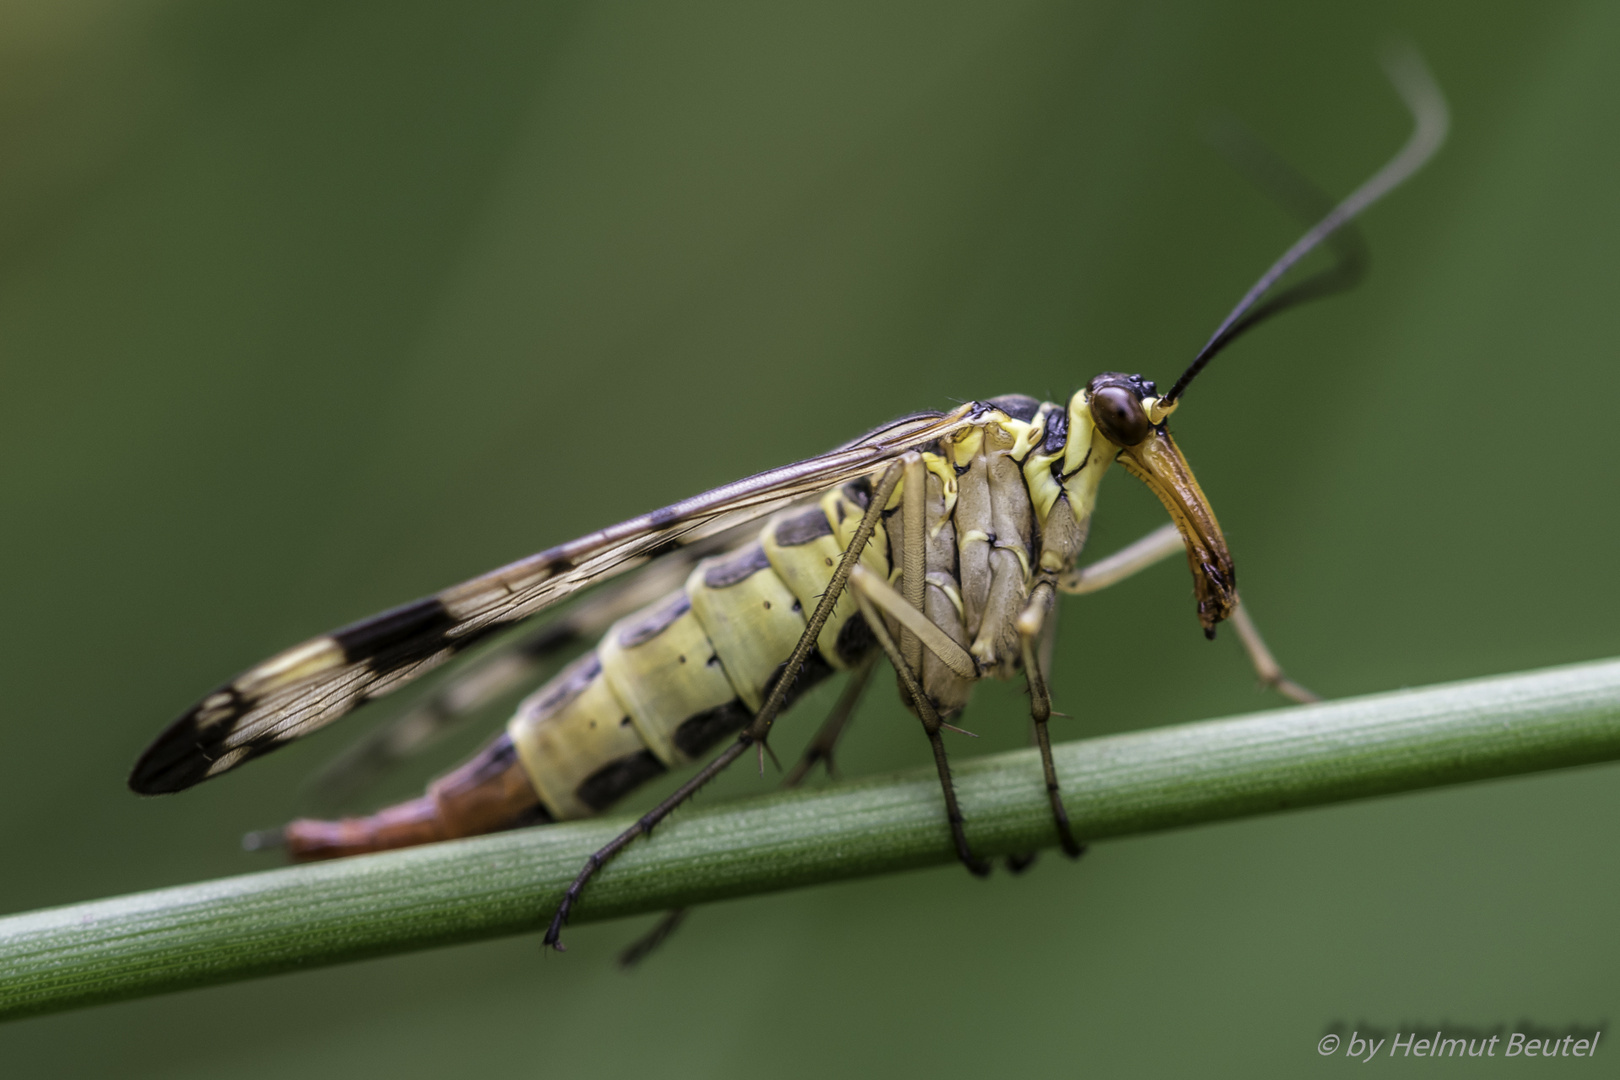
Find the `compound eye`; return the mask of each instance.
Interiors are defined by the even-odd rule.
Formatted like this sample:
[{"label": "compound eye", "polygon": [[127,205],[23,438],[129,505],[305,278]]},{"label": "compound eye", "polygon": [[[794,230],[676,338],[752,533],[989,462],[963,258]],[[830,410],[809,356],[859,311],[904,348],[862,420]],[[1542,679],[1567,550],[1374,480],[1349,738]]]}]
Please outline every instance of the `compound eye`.
[{"label": "compound eye", "polygon": [[1138,445],[1149,437],[1153,427],[1135,394],[1124,387],[1110,386],[1098,389],[1090,398],[1090,407],[1095,423],[1114,444],[1126,447]]}]

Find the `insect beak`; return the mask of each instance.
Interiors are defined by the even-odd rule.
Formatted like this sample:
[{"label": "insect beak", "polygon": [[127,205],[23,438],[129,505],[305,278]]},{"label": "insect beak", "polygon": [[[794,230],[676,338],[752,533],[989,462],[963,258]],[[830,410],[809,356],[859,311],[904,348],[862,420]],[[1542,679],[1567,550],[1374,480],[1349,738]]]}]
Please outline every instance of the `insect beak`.
[{"label": "insect beak", "polygon": [[1235,572],[1224,537],[1214,513],[1191,470],[1168,431],[1161,424],[1141,443],[1121,449],[1117,459],[1129,472],[1144,482],[1162,502],[1183,537],[1194,582],[1199,618],[1207,637],[1213,638],[1216,624],[1231,615],[1236,607]]}]

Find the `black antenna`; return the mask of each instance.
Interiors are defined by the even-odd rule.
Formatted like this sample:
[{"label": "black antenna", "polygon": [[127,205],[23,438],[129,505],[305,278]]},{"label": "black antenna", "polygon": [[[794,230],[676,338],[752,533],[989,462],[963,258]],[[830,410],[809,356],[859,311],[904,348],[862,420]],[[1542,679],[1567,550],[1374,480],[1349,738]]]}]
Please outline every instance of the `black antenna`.
[{"label": "black antenna", "polygon": [[1443,143],[1449,124],[1449,112],[1443,95],[1415,48],[1407,45],[1387,49],[1383,61],[1386,73],[1412,114],[1415,129],[1398,154],[1301,237],[1257,281],[1224,320],[1162,400],[1167,405],[1175,402],[1213,357],[1240,334],[1290,306],[1336,292],[1357,280],[1361,272],[1354,259],[1344,260],[1345,249],[1341,248],[1341,265],[1301,283],[1257,308],[1256,304],[1288,270],[1368,207],[1419,170]]},{"label": "black antenna", "polygon": [[[1333,210],[1333,200],[1271,150],[1235,118],[1223,117],[1210,127],[1209,139],[1251,183],[1309,227]],[[1369,262],[1368,247],[1354,219],[1323,240],[1335,256],[1334,263],[1266,298],[1230,326],[1220,347],[1224,347],[1256,325],[1289,308],[1354,288],[1366,275]]]}]

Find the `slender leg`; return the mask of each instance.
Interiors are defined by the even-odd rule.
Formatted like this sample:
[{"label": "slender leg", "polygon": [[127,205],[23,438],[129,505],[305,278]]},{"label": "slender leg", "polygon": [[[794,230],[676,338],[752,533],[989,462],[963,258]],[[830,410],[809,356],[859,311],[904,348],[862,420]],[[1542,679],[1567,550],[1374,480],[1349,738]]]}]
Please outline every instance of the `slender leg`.
[{"label": "slender leg", "polygon": [[1186,552],[1185,545],[1175,524],[1166,524],[1105,558],[1068,572],[1059,580],[1059,590],[1069,594],[1082,594],[1101,590],[1152,566],[1174,554]]},{"label": "slender leg", "polygon": [[864,594],[858,588],[854,593],[863,614],[880,646],[895,668],[906,692],[915,707],[931,745],[945,800],[947,815],[958,857],[970,872],[978,876],[988,876],[990,865],[973,854],[965,834],[964,819],[958,804],[940,731],[942,724],[933,706],[906,665],[882,618]]},{"label": "slender leg", "polygon": [[[901,556],[901,588],[905,604],[918,613],[924,609],[926,550],[926,493],[927,475],[921,454],[911,453],[901,459],[905,470],[902,493],[903,549]],[[903,624],[900,629],[899,648],[907,669],[921,677],[923,642],[915,631]]]},{"label": "slender leg", "polygon": [[1062,797],[1052,755],[1048,724],[1051,714],[1050,694],[1040,659],[1039,643],[1046,618],[1056,597],[1051,582],[1043,581],[1037,585],[1017,622],[1021,639],[1024,668],[1030,695],[1032,717],[1055,827],[1063,850],[1070,858],[1078,858],[1086,849],[1074,838]]},{"label": "slender leg", "polygon": [[[1017,853],[1006,856],[1004,861],[1006,869],[1013,875],[1021,875],[1030,868],[1038,861],[1039,851],[1030,851]],[[1029,730],[1029,746],[1038,747],[1038,738],[1033,721]],[[1049,669],[1049,664],[1044,666]]]},{"label": "slender leg", "polygon": [[[876,658],[872,657],[856,668],[834,707],[795,766],[781,784],[784,789],[796,787],[806,778],[816,763],[824,763],[830,776],[832,772],[833,751],[870,680]],[[635,967],[662,944],[681,924],[690,912],[689,907],[668,911],[654,927],[620,953],[617,964],[627,970]]]},{"label": "slender leg", "polygon": [[573,907],[596,872],[637,837],[646,834],[700,788],[743,754],[749,746],[764,744],[794,682],[849,581],[852,570],[873,533],[886,504],[900,480],[904,466],[902,459],[889,465],[876,487],[859,525],[805,629],[755,718],[739,735],[738,741],[721,753],[670,796],[602,848],[591,855],[567,890],[544,936],[544,943],[563,952],[560,934]]},{"label": "slender leg", "polygon": [[[1101,590],[1186,549],[1175,526],[1167,524],[1108,557],[1069,572],[1060,580],[1059,587],[1065,593],[1082,594]],[[1244,606],[1240,604],[1230,619],[1263,686],[1299,703],[1306,704],[1321,700],[1318,695],[1287,677],[1267,647]]]},{"label": "slender leg", "polygon": [[[1025,673],[1029,683],[1032,715],[1055,824],[1065,853],[1077,858],[1085,848],[1074,839],[1062,801],[1052,756],[1047,721],[1052,713],[1043,664],[1039,663],[1037,641],[1054,599],[1050,583],[1038,583],[1017,623],[1022,641]],[[1097,591],[1123,580],[1185,549],[1175,525],[1165,525],[1112,555],[1065,574],[1057,584],[1063,592],[1080,594]],[[1307,703],[1321,700],[1309,690],[1287,678],[1265,644],[1246,609],[1240,604],[1230,619],[1263,685],[1296,702]]]},{"label": "slender leg", "polygon": [[1236,630],[1262,685],[1297,703],[1304,704],[1317,702],[1322,699],[1310,690],[1288,678],[1269,650],[1240,598],[1240,602],[1230,620]]},{"label": "slender leg", "polygon": [[638,836],[646,835],[671,812],[742,755],[749,748],[750,742],[740,738],[678,789],[630,827],[588,858],[585,865],[565,892],[563,900],[553,918],[543,940],[558,951],[566,951],[560,940],[560,933],[574,904],[578,901],[591,877]]},{"label": "slender leg", "polygon": [[833,775],[833,752],[869,683],[876,659],[872,657],[856,668],[831,712],[809,744],[793,769],[783,781],[783,788],[795,787],[803,781],[817,763],[824,764],[829,776]]}]

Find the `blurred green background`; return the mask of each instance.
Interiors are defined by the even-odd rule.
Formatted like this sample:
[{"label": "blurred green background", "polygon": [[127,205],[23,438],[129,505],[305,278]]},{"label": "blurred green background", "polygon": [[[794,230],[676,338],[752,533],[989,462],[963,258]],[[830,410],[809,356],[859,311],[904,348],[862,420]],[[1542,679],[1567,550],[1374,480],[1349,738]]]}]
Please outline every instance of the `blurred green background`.
[{"label": "blurred green background", "polygon": [[[1386,34],[1411,36],[1452,98],[1454,137],[1435,165],[1367,218],[1373,276],[1355,295],[1284,318],[1225,354],[1190,393],[1175,430],[1226,527],[1249,605],[1292,674],[1331,697],[1620,654],[1615,561],[1620,244],[1619,7],[1612,4],[1011,3],[994,5],[205,4],[184,0],[59,0],[0,8],[0,605],[0,911],[16,911],[258,869],[237,836],[304,811],[303,779],[389,707],[180,797],[141,801],[123,788],[127,766],[168,719],[231,673],[294,641],[631,514],[839,442],[896,413],[1013,391],[1060,397],[1108,368],[1169,380],[1297,228],[1210,150],[1202,132],[1222,111],[1235,114],[1332,194],[1346,193],[1400,144],[1408,123],[1373,59]],[[1296,1075],[1351,1067],[1315,1052],[1328,1029],[1601,1024],[1620,1013],[1620,771],[1609,766],[1101,844],[1078,865],[1049,855],[1025,877],[974,881],[954,867],[704,909],[637,975],[620,975],[610,959],[649,919],[577,928],[565,958],[518,938],[96,1009],[0,1027],[7,1076],[248,1077],[448,1076]],[[1203,642],[1182,567],[1168,564],[1109,593],[1066,603],[1055,690],[1068,738],[1267,708],[1232,636]],[[926,745],[885,684],[861,714],[841,761],[850,773],[924,765]],[[1105,484],[1091,551],[1109,551],[1163,520],[1149,493],[1122,474]],[[982,750],[1024,745],[1019,689],[986,686],[968,716]],[[404,796],[488,735],[499,710],[377,793]],[[783,726],[792,752],[832,697],[826,687]]]}]

